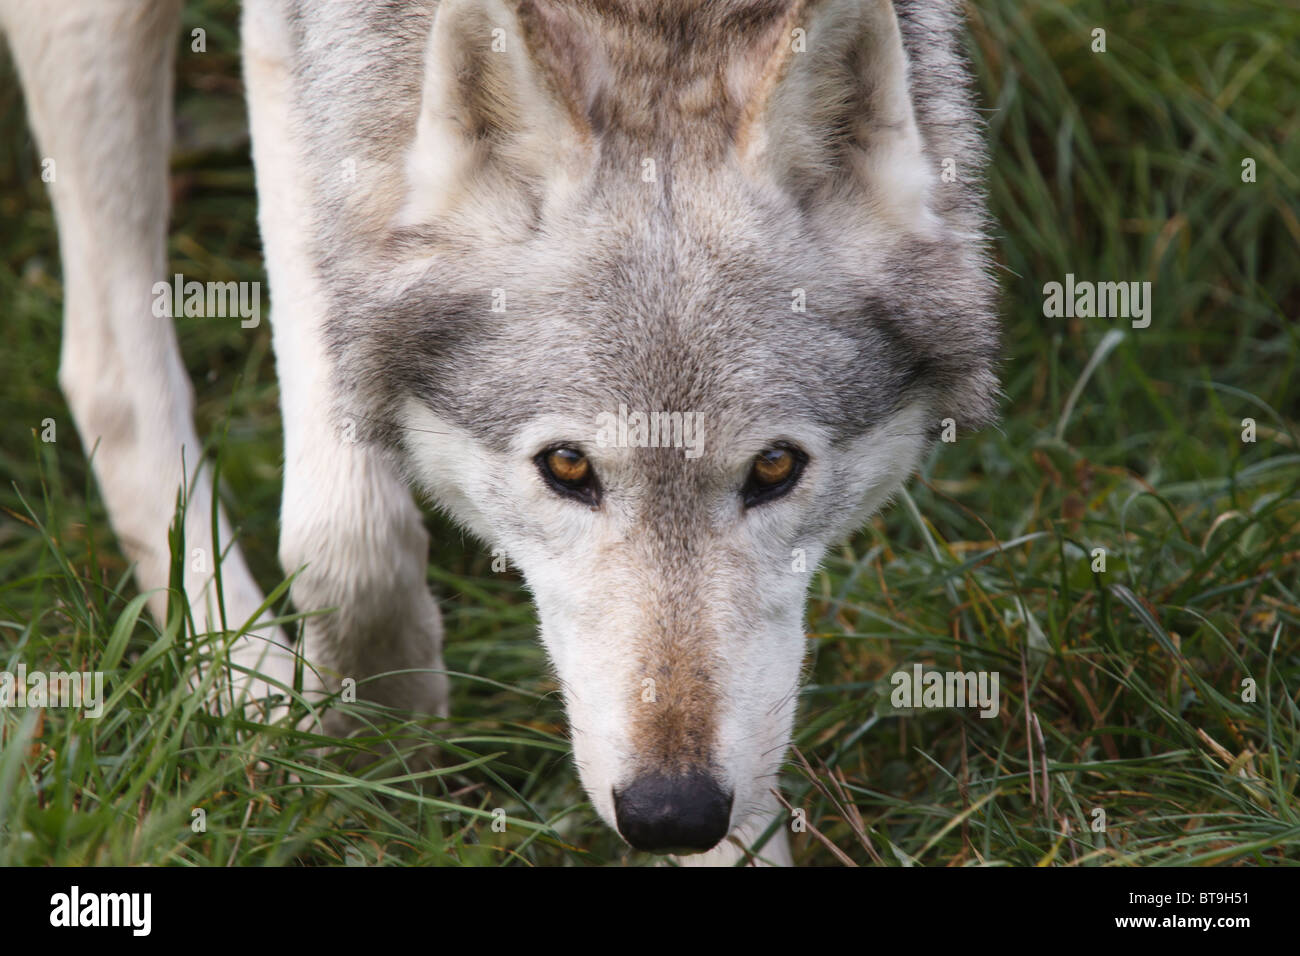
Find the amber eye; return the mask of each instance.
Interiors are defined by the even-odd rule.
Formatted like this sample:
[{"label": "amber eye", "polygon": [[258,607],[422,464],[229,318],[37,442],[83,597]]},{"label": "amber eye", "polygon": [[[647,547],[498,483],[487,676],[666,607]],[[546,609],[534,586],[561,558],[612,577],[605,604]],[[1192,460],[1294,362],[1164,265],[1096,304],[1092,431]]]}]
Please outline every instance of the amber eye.
[{"label": "amber eye", "polygon": [[778,445],[763,450],[755,457],[742,494],[745,506],[750,507],[784,495],[796,485],[808,458],[801,450],[790,446]]},{"label": "amber eye", "polygon": [[773,485],[787,480],[794,471],[795,463],[794,455],[788,449],[780,448],[774,448],[763,451],[756,457],[753,467],[753,473],[761,484]]},{"label": "amber eye", "polygon": [[542,476],[556,492],[594,506],[599,502],[599,486],[589,460],[582,452],[567,446],[560,446],[543,451],[535,459]]},{"label": "amber eye", "polygon": [[579,452],[569,448],[560,448],[552,451],[548,454],[546,460],[547,466],[553,476],[558,480],[564,483],[579,483],[585,479],[590,471],[590,466],[586,457]]}]

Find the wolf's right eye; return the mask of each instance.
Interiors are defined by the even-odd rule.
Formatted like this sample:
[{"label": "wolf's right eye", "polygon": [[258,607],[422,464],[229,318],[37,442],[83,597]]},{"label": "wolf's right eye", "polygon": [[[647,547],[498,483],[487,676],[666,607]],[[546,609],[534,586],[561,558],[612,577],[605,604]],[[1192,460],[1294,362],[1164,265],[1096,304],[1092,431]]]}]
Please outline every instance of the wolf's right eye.
[{"label": "wolf's right eye", "polygon": [[552,489],[565,496],[573,498],[593,507],[599,504],[600,488],[590,461],[581,451],[567,446],[558,446],[541,452],[535,459],[540,472]]},{"label": "wolf's right eye", "polygon": [[751,507],[782,496],[791,490],[798,481],[808,458],[800,449],[781,443],[765,449],[756,456],[751,466],[751,471],[741,492],[745,507]]}]

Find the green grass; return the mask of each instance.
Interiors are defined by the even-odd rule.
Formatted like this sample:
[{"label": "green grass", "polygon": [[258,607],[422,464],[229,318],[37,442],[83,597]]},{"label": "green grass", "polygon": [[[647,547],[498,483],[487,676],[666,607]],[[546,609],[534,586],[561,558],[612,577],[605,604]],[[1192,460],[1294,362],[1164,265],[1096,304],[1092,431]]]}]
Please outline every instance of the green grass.
[{"label": "green grass", "polygon": [[[814,582],[808,624],[814,654],[784,792],[815,830],[792,837],[798,862],[942,865],[1276,863],[1300,861],[1300,446],[1300,342],[1300,11],[1285,2],[1069,3],[978,0],[970,34],[993,151],[991,192],[1005,296],[1004,419],[1000,427],[938,447],[902,501],[834,553]],[[16,85],[0,84],[0,509],[0,669],[102,669],[112,699],[101,720],[74,720],[68,711],[0,710],[0,864],[647,864],[595,819],[572,770],[560,703],[535,637],[535,618],[517,577],[491,573],[489,554],[432,515],[431,583],[444,608],[454,719],[442,729],[359,708],[375,732],[321,758],[318,737],[200,709],[185,676],[196,652],[223,636],[196,636],[178,613],[163,627],[148,619],[114,539],[56,380],[62,298],[54,225]],[[209,0],[188,8],[186,25],[208,28],[208,54],[181,56],[172,267],[214,279],[263,279],[240,91],[233,5]],[[220,469],[252,568],[269,590],[283,579],[275,558],[281,443],[269,328],[179,319],[185,360],[195,382],[200,434],[224,437]],[[999,671],[1004,707],[995,720],[952,709],[901,715],[891,708],[889,674],[919,662],[931,668]],[[1045,319],[1041,286],[1069,274],[1092,280],[1151,280],[1156,307],[1147,330],[1106,319]],[[411,762],[412,743],[440,741],[437,769]],[[1089,50],[1095,26],[1107,29],[1107,53]],[[1257,182],[1241,181],[1244,157],[1256,160]],[[45,418],[55,419],[57,442],[38,439]],[[1093,548],[1106,549],[1106,572],[1091,570]],[[504,834],[491,829],[493,808],[509,814]],[[1257,421],[1257,441],[1241,441],[1245,417]],[[359,770],[352,752],[384,755]],[[1257,698],[1243,701],[1242,679],[1256,681]]]}]

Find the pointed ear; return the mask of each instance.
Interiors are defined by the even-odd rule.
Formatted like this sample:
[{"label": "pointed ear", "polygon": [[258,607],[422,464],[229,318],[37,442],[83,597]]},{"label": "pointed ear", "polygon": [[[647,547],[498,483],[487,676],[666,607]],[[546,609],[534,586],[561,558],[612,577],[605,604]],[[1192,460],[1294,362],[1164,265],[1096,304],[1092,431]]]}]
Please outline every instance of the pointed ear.
[{"label": "pointed ear", "polygon": [[599,52],[575,14],[544,1],[442,0],[435,15],[426,52],[424,81],[415,142],[406,162],[408,195],[401,217],[402,225],[416,225],[447,216],[476,221],[479,226],[509,228],[531,223],[545,202],[560,198],[588,166],[593,150],[592,120],[604,71]]},{"label": "pointed ear", "polygon": [[807,208],[843,208],[846,195],[867,205],[870,217],[887,217],[892,224],[923,232],[936,223],[927,199],[936,176],[924,149],[910,95],[907,57],[891,0],[813,0],[794,4],[766,49],[758,48],[735,66],[732,83],[749,86],[748,105],[737,141],[743,163],[772,178]]}]

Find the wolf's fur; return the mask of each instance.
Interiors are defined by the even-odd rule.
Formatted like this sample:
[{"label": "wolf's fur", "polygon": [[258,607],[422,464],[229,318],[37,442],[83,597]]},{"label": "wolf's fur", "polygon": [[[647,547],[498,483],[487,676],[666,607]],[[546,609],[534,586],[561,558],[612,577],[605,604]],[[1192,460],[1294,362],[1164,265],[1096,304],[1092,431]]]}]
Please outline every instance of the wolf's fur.
[{"label": "wolf's fur", "polygon": [[[423,582],[427,538],[405,485],[418,487],[522,570],[538,604],[543,639],[565,692],[578,768],[598,813],[617,826],[614,794],[642,775],[705,775],[732,796],[731,833],[742,844],[762,830],[776,810],[770,791],[790,737],[804,646],[802,612],[809,573],[790,570],[802,550],[807,570],[900,486],[946,418],[973,429],[993,416],[995,335],[980,178],[985,158],[958,48],[959,10],[953,0],[443,0],[250,0],[245,5],[245,66],[286,434],[282,556],[300,609],[338,607],[307,624],[305,653],[326,684],[398,670],[441,670],[439,613]],[[181,482],[179,449],[194,466],[198,447],[172,331],[149,315],[147,291],[165,272],[163,235],[175,4],[169,0],[0,0],[42,149],[62,164],[53,190],[69,293],[61,380],[94,463],[115,525],[146,589],[165,586],[169,490]],[[618,408],[696,413],[704,450],[598,446],[597,421]],[[809,465],[790,495],[746,511],[737,493],[756,453],[780,440],[803,448]],[[595,510],[558,496],[540,479],[533,457],[555,443],[580,445],[598,473],[605,497]],[[369,684],[383,702],[436,713],[445,708],[445,678],[418,672]],[[232,621],[253,615],[260,596],[235,550],[224,565]],[[206,543],[211,485],[200,471],[190,490],[194,540]],[[242,654],[251,661],[283,638],[263,627]],[[262,667],[283,680],[289,658],[279,650]],[[695,861],[734,859],[736,846],[725,842]],[[205,579],[185,582],[196,607],[206,609]],[[782,837],[764,855],[789,859]],[[948,158],[958,177],[939,180]]]}]

